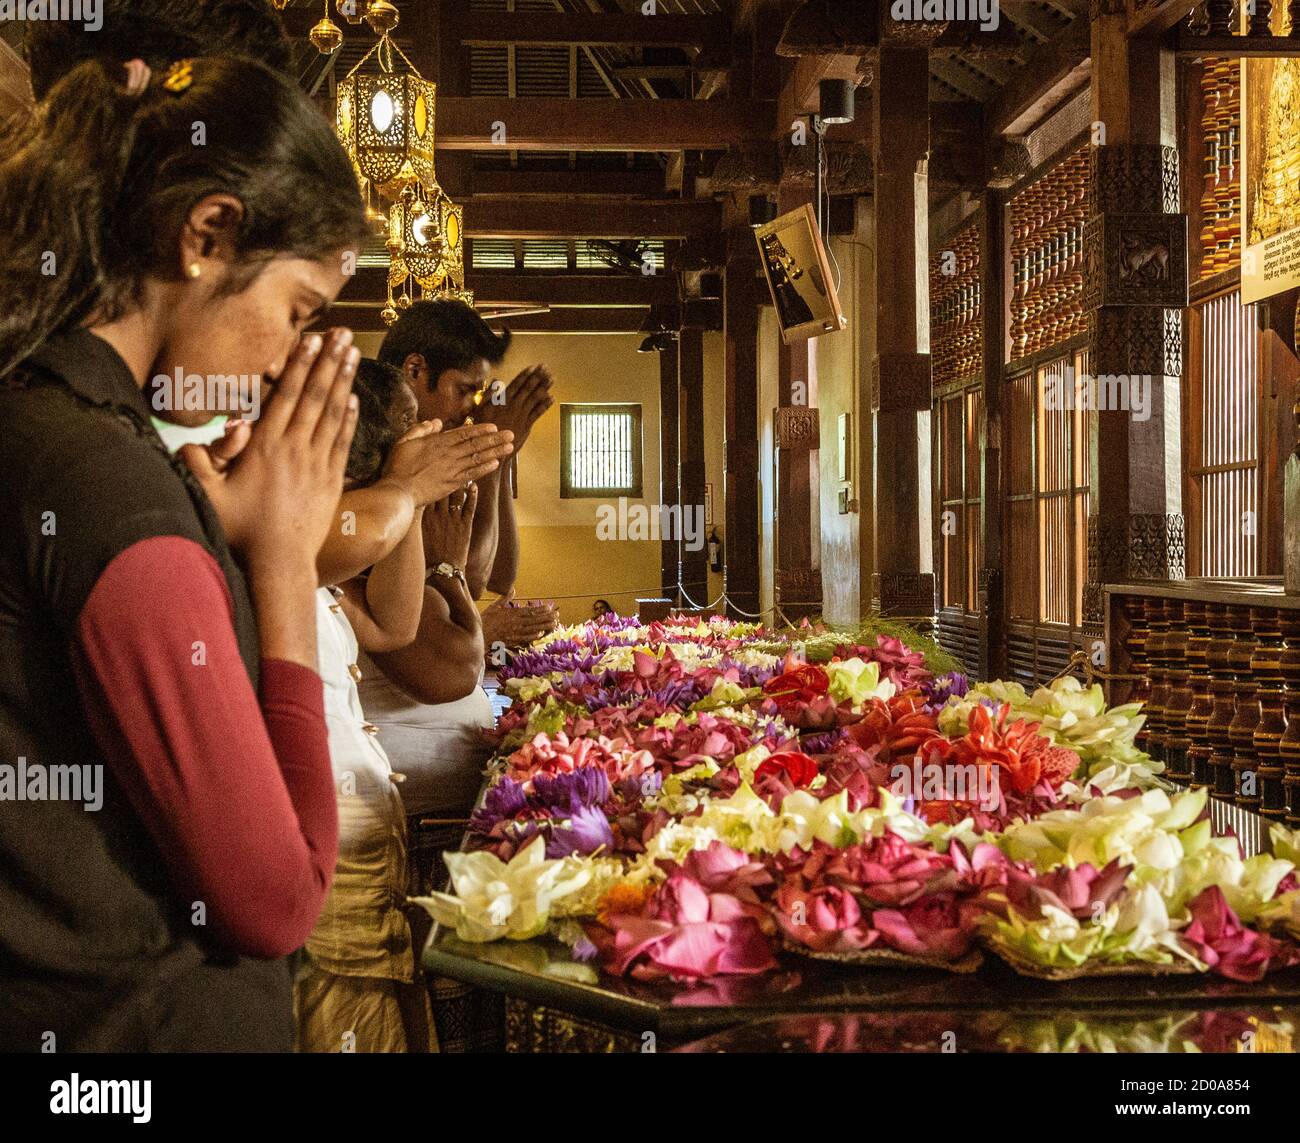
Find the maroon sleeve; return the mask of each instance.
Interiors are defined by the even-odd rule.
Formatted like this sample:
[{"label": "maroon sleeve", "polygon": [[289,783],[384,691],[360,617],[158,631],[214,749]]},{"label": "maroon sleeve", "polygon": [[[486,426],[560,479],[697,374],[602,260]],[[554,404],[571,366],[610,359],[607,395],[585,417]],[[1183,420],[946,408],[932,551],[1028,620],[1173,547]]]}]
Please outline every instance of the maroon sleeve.
[{"label": "maroon sleeve", "polygon": [[159,848],[187,911],[238,952],[270,959],[298,949],[314,926],[332,879],[337,854],[337,811],[319,675],[301,665],[272,659],[262,662],[260,704],[238,653],[227,586],[216,562],[199,544],[175,535],[140,540],[116,556],[98,579],[78,619],[76,657],[79,688],[93,730],[110,767]]}]

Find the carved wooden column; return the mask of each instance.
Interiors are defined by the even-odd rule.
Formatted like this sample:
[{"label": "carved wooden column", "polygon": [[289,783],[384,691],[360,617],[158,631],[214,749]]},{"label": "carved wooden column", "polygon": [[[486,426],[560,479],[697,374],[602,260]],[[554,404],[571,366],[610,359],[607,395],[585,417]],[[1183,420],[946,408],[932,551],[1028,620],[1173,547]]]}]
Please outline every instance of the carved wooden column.
[{"label": "carved wooden column", "polygon": [[1283,486],[1283,559],[1284,587],[1287,594],[1300,594],[1300,389],[1292,411],[1292,419],[1295,426],[1295,444],[1285,460]]},{"label": "carved wooden column", "polygon": [[1252,672],[1252,663],[1256,647],[1254,612],[1249,608],[1234,606],[1231,611],[1235,638],[1230,658],[1236,702],[1236,712],[1229,729],[1232,746],[1231,778],[1226,782],[1228,796],[1233,796],[1238,785],[1239,775],[1255,766],[1254,735],[1260,721],[1260,709],[1255,678]]},{"label": "carved wooden column", "polygon": [[727,212],[727,255],[724,316],[725,356],[725,441],[726,463],[725,498],[725,583],[732,616],[758,613],[759,604],[758,363],[757,351],[759,292],[759,267],[757,249],[747,212],[734,207]]},{"label": "carved wooden column", "polygon": [[1281,660],[1281,671],[1285,687],[1285,713],[1287,728],[1279,744],[1279,758],[1283,767],[1282,798],[1285,816],[1290,823],[1300,815],[1300,717],[1300,610],[1288,609],[1281,612],[1281,624],[1284,642]]},{"label": "carved wooden column", "polygon": [[[660,353],[660,445],[661,479],[660,500],[663,505],[670,508],[681,503],[679,435],[679,355],[677,342],[673,342],[671,346]],[[662,595],[679,606],[682,602],[678,592],[681,547],[679,535],[661,537]]]},{"label": "carved wooden column", "polygon": [[924,48],[881,46],[873,89],[876,245],[877,352],[872,364],[872,406],[875,416],[875,474],[874,527],[878,567],[870,593],[882,613],[931,622],[935,604],[933,573],[923,570],[923,552],[928,558],[931,536],[921,537],[921,506],[930,502],[928,465],[922,473],[919,454],[920,418],[932,406],[927,294],[928,211],[925,166],[929,148],[928,95],[928,53]]},{"label": "carved wooden column", "polygon": [[[776,471],[775,506],[776,510],[775,577],[776,597],[785,616],[794,621],[821,612],[822,597],[820,562],[820,477],[815,452],[819,447],[819,416],[816,405],[815,340],[808,339],[778,346],[778,407],[775,411]],[[779,187],[778,210],[783,214],[813,202],[811,186],[787,180]]]},{"label": "carved wooden column", "polygon": [[[704,520],[706,473],[704,419],[704,366],[703,333],[701,329],[686,328],[681,331],[678,347],[679,387],[681,402],[680,441],[680,487],[683,512],[682,579],[686,594],[698,605],[705,606],[710,602],[708,591],[708,560]],[[691,512],[692,526],[698,526],[698,535],[686,534],[686,512]]]},{"label": "carved wooden column", "polygon": [[1185,567],[1176,417],[1166,418],[1166,407],[1177,408],[1182,348],[1181,313],[1187,302],[1186,216],[1179,214],[1178,152],[1169,114],[1174,98],[1172,64],[1155,39],[1126,36],[1122,3],[1100,0],[1092,22],[1092,109],[1095,122],[1090,174],[1089,219],[1085,229],[1085,307],[1089,312],[1089,368],[1101,408],[1093,417],[1092,517],[1089,522],[1090,574],[1085,590],[1085,623],[1100,622],[1101,585],[1111,581],[1182,578]]},{"label": "carved wooden column", "polygon": [[[798,520],[798,508],[806,509],[808,494],[817,492],[817,484],[809,485],[814,459],[812,453],[820,447],[818,410],[809,407],[785,406],[774,410],[777,491],[776,534],[777,567],[776,583],[781,610],[792,622],[820,612],[822,596],[821,569],[812,565],[816,554],[812,549],[808,516]],[[787,509],[793,518],[788,526]]]},{"label": "carved wooden column", "polygon": [[980,624],[979,668],[982,679],[1000,678],[1006,674],[1006,623],[1003,567],[1005,560],[1002,525],[1003,501],[1001,436],[1003,393],[1002,370],[1005,352],[1003,194],[991,189],[983,197],[983,214],[980,238],[980,290],[982,317],[982,419],[978,429],[981,449],[981,534],[982,556],[977,583]]},{"label": "carved wooden column", "polygon": [[1286,730],[1282,668],[1283,640],[1279,612],[1270,608],[1252,609],[1251,618],[1257,641],[1251,665],[1257,688],[1260,718],[1253,732],[1254,761],[1252,765],[1239,770],[1236,797],[1237,803],[1273,818],[1284,817],[1285,810],[1282,801],[1283,768],[1280,753],[1280,744]]}]

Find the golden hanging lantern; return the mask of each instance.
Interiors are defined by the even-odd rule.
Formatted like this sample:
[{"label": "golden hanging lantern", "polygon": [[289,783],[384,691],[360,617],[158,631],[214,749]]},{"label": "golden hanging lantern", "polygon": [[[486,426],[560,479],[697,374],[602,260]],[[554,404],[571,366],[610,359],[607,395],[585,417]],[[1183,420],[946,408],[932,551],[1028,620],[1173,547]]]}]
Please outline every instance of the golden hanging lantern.
[{"label": "golden hanging lantern", "polygon": [[430,272],[412,273],[426,295],[431,293],[442,297],[447,291],[462,288],[464,277],[463,209],[440,191],[437,207],[443,246],[437,263]]},{"label": "golden hanging lantern", "polygon": [[336,131],[360,176],[387,198],[396,198],[403,189],[417,183],[436,186],[434,158],[436,84],[423,79],[414,68],[401,72],[387,69],[375,74],[359,74],[355,68],[338,86],[336,109]]},{"label": "golden hanging lantern", "polygon": [[288,0],[271,0],[276,9],[281,11],[285,9],[288,3]]},{"label": "golden hanging lantern", "polygon": [[371,0],[364,18],[376,35],[384,36],[391,32],[398,24],[400,20],[400,11],[388,0]]},{"label": "golden hanging lantern", "polygon": [[327,6],[325,17],[310,29],[308,38],[321,54],[327,56],[333,54],[343,42],[343,34],[341,29],[330,20]]},{"label": "golden hanging lantern", "polygon": [[404,275],[420,279],[435,274],[442,260],[445,247],[442,219],[437,200],[428,201],[423,191],[416,188],[407,188],[390,210],[387,245],[396,270],[399,264]]}]

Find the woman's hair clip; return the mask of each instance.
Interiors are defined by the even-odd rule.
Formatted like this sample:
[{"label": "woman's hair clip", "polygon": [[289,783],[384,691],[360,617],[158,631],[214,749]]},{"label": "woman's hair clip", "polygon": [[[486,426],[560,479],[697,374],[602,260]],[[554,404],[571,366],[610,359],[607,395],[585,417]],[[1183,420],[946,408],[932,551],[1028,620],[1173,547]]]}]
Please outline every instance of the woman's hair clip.
[{"label": "woman's hair clip", "polygon": [[174,94],[182,93],[192,85],[193,79],[193,59],[183,59],[177,61],[170,66],[165,74],[162,85],[166,90]]}]

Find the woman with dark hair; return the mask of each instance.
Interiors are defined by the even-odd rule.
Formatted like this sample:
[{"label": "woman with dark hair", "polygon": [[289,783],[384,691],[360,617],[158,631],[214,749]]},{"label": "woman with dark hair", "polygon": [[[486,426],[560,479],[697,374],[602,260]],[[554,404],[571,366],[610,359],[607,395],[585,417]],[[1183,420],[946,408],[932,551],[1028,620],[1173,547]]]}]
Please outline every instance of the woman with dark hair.
[{"label": "woman with dark hair", "polygon": [[32,89],[37,99],[43,99],[54,84],[76,65],[88,59],[100,59],[112,64],[138,58],[150,67],[164,68],[177,59],[199,56],[241,56],[257,60],[292,79],[293,55],[281,18],[268,0],[99,0],[100,27],[92,31],[76,20],[27,19],[24,46],[29,65]]},{"label": "woman with dark hair", "polygon": [[405,502],[394,500],[389,518],[372,517],[367,525],[385,538],[373,568],[338,587],[321,587],[316,598],[321,671],[339,813],[339,854],[334,884],[306,948],[310,959],[294,984],[299,1051],[424,1052],[437,1049],[429,998],[419,979],[410,926],[401,906],[409,887],[407,822],[393,767],[358,692],[360,651],[381,652],[403,648],[414,640],[421,620],[425,571],[423,520],[430,513],[440,518],[439,531],[458,531],[467,543],[478,491],[473,483],[436,502],[437,481],[430,478],[428,461],[409,479],[398,474],[420,464],[420,443],[434,432],[433,422],[415,423],[415,398],[397,370],[375,361],[362,361],[357,384],[360,412],[346,477],[351,492],[393,481],[409,490]]},{"label": "woman with dark hair", "polygon": [[[303,329],[336,295],[367,227],[353,172],[326,119],[290,82],[256,62],[195,58],[152,76],[144,65],[80,64],[0,146],[0,417],[0,671],[0,738],[28,767],[78,771],[98,796],[0,801],[0,1047],[10,1050],[285,1050],[293,1042],[288,956],[311,932],[332,879],[338,836],[315,632],[316,557],[336,513],[358,407],[349,394],[358,359],[346,329],[300,339]],[[143,387],[174,372],[238,379],[239,394],[266,406],[257,423],[240,422],[216,451],[186,447],[187,465],[171,458],[150,423]]]}]

